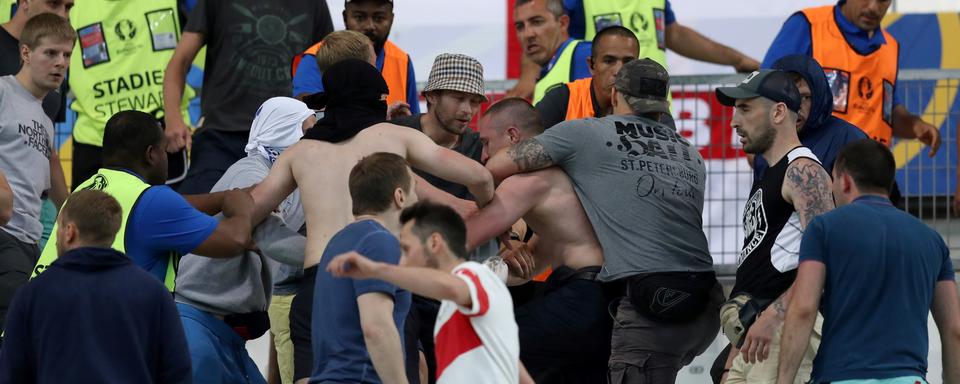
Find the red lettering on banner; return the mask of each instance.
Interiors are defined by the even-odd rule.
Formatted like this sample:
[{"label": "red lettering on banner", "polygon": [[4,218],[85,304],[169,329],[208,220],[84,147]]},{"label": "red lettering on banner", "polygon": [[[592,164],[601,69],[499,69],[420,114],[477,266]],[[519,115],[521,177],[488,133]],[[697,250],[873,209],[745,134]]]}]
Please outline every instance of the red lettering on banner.
[{"label": "red lettering on banner", "polygon": [[740,158],[745,156],[739,145],[736,134],[730,125],[732,109],[721,104],[717,101],[713,90],[705,91],[676,91],[672,92],[673,99],[671,107],[673,111],[677,128],[680,134],[698,147],[702,157],[706,160],[719,160]]}]

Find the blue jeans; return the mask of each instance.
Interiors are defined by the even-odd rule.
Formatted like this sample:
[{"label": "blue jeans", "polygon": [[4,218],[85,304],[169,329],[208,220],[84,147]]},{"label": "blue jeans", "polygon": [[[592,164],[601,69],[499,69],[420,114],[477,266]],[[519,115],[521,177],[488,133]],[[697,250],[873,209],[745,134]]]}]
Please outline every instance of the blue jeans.
[{"label": "blue jeans", "polygon": [[179,311],[190,353],[193,372],[193,379],[195,384],[225,384],[231,383],[267,384],[265,379],[245,349],[246,340],[240,337],[234,330],[221,320],[206,312],[187,304],[177,303],[177,307]]}]

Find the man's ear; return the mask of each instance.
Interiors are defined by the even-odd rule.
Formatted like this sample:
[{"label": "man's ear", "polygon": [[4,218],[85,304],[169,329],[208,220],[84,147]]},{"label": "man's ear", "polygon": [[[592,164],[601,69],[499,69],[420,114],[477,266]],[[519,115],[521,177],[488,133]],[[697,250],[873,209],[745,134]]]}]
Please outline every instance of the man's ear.
[{"label": "man's ear", "polygon": [[591,75],[592,77],[594,74],[594,70],[595,70],[594,66],[594,62],[592,56],[589,56],[585,59],[587,64]]},{"label": "man's ear", "polygon": [[[159,162],[160,160],[157,155],[158,147],[154,145],[150,145],[146,148],[145,157],[146,160],[149,165],[153,165]],[[163,148],[159,150],[164,150]]]},{"label": "man's ear", "polygon": [[25,44],[21,44],[19,45],[20,51],[19,50],[21,62],[25,65],[28,65],[30,62],[29,58],[29,54],[31,50]]},{"label": "man's ear", "polygon": [[851,176],[847,173],[843,173],[841,176],[841,189],[844,194],[850,193],[855,184]]},{"label": "man's ear", "polygon": [[789,116],[788,109],[784,103],[776,103],[771,110],[771,119],[775,124],[779,124],[786,120]]},{"label": "man's ear", "polygon": [[510,125],[506,128],[505,132],[511,144],[515,144],[521,141],[522,136],[519,128],[515,125]]},{"label": "man's ear", "polygon": [[61,234],[62,236],[61,242],[64,244],[70,244],[76,241],[78,234],[78,230],[75,223],[71,222],[61,222],[63,228],[58,235],[58,238]]},{"label": "man's ear", "polygon": [[435,255],[439,253],[440,249],[444,246],[445,242],[440,234],[435,232],[429,236],[427,245],[429,250],[430,250],[431,254]]},{"label": "man's ear", "polygon": [[557,19],[562,31],[567,31],[570,23],[570,18],[568,15],[564,14],[565,15],[562,15]]},{"label": "man's ear", "polygon": [[394,189],[394,203],[396,207],[396,208],[401,209],[404,207],[405,197],[406,199],[405,194],[402,188],[398,187]]}]

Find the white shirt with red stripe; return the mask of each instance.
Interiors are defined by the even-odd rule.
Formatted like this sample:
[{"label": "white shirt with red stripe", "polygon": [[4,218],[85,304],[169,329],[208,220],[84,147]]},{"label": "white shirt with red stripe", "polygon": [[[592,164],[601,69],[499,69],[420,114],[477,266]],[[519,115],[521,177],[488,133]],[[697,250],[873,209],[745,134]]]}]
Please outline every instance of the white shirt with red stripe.
[{"label": "white shirt with red stripe", "polygon": [[518,328],[514,318],[512,298],[505,284],[487,266],[474,262],[464,262],[453,269],[452,273],[468,284],[473,305],[468,308],[459,306],[454,301],[442,300],[434,332],[435,337],[438,384],[469,383],[519,383],[519,347]]}]

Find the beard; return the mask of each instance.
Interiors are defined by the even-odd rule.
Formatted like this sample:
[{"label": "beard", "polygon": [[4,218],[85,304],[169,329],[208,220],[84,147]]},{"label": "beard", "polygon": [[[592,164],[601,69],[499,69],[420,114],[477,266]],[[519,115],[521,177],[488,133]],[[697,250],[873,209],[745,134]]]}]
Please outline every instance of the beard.
[{"label": "beard", "polygon": [[374,48],[375,52],[379,54],[384,48],[387,39],[386,37],[382,38],[382,39],[374,35],[365,35],[372,41]]},{"label": "beard", "polygon": [[759,130],[756,134],[749,138],[748,142],[744,144],[743,148],[744,152],[752,154],[761,154],[769,149],[773,144],[776,134],[774,127],[768,122],[763,129]]}]

